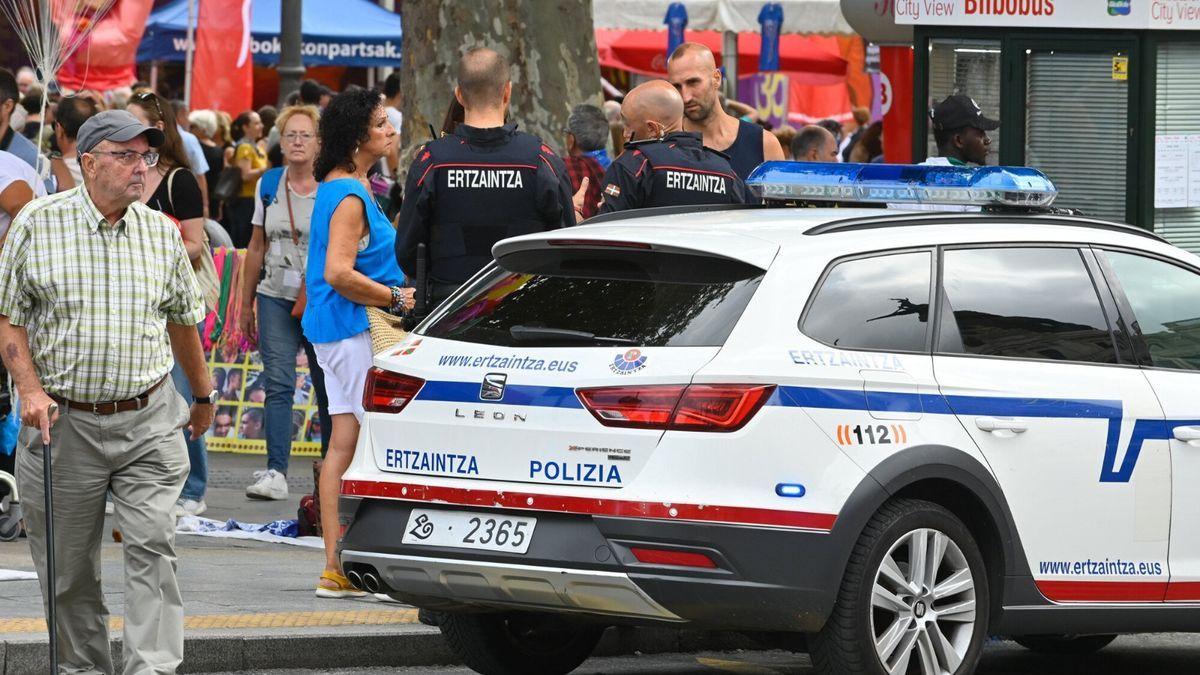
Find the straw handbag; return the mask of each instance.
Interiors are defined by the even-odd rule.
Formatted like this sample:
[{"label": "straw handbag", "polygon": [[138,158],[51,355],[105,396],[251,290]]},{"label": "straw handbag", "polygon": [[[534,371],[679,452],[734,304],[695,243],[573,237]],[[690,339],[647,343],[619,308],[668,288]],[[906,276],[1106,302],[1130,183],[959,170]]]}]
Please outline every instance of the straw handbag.
[{"label": "straw handbag", "polygon": [[366,310],[373,353],[379,353],[393,346],[402,340],[408,333],[402,328],[403,318],[389,314],[379,307],[367,306]]}]

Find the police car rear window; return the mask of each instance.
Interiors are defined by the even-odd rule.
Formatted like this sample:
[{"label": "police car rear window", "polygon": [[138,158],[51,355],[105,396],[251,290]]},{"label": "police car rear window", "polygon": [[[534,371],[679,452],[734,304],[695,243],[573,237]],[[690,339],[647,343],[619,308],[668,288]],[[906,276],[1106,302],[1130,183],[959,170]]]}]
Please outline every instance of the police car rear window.
[{"label": "police car rear window", "polygon": [[506,269],[495,266],[473,283],[469,291],[438,312],[431,323],[420,331],[427,336],[483,344],[514,347],[532,346],[609,347],[616,345],[657,346],[722,346],[760,283],[764,271],[753,266],[721,258],[642,251],[539,251],[505,259]]}]

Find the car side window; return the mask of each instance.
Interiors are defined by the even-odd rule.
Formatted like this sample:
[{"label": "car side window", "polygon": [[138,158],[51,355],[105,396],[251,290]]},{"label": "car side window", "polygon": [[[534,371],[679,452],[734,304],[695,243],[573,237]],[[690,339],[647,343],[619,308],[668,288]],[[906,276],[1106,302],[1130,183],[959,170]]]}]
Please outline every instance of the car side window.
[{"label": "car side window", "polygon": [[1073,248],[995,248],[946,250],[943,259],[942,304],[938,352],[1032,359],[1076,361],[1106,364],[1118,363],[1113,340],[1092,279],[1079,251]]},{"label": "car side window", "polygon": [[928,250],[883,255],[847,260],[835,264],[825,277],[803,317],[801,329],[805,334],[825,344],[842,349],[857,349],[899,351],[925,351],[929,320],[929,300],[931,277],[932,255]]},{"label": "car side window", "polygon": [[1152,365],[1156,367],[1185,370],[1200,370],[1200,275],[1188,269],[1156,259],[1124,252],[1104,251],[1133,311],[1135,324],[1147,345]]}]

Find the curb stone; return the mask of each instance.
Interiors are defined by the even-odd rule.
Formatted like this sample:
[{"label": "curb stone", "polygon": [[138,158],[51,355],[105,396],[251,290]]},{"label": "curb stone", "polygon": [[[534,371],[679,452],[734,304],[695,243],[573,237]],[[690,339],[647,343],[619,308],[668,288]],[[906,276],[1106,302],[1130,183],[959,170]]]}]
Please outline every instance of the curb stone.
[{"label": "curb stone", "polygon": [[[314,669],[451,665],[459,663],[450,651],[436,628],[421,626],[401,632],[338,633],[328,634],[299,633],[283,635],[219,636],[190,636],[185,639],[185,659],[178,673],[203,673],[282,669]],[[595,656],[608,656],[762,648],[749,638],[738,634],[651,627],[618,626],[608,629],[595,652]],[[42,675],[49,670],[46,640],[0,640],[0,675]],[[114,639],[111,644],[114,664],[120,664],[121,639]]]}]

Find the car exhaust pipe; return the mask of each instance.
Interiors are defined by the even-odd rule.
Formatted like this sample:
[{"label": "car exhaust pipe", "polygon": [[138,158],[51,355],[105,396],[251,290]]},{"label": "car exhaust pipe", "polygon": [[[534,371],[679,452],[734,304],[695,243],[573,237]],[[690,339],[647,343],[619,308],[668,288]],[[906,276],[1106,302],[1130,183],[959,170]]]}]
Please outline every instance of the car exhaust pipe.
[{"label": "car exhaust pipe", "polygon": [[373,572],[366,572],[362,577],[363,588],[370,593],[376,593],[380,592],[381,586],[381,582],[378,576]]},{"label": "car exhaust pipe", "polygon": [[350,570],[346,572],[346,577],[351,584],[357,589],[364,589],[362,576],[355,570]]}]

